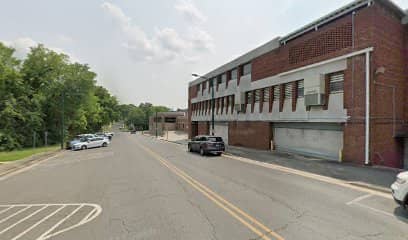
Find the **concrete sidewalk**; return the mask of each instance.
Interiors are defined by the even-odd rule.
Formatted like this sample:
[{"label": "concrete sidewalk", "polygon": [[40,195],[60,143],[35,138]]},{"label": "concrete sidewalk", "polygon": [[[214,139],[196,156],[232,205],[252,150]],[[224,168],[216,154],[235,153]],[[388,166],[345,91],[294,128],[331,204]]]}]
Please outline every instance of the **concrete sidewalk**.
[{"label": "concrete sidewalk", "polygon": [[[390,191],[389,187],[395,180],[396,175],[403,170],[376,167],[374,166],[359,166],[346,163],[341,163],[322,159],[306,157],[298,155],[283,153],[259,150],[241,147],[232,146],[228,146],[225,153],[253,160],[270,163],[298,170],[335,178],[346,181],[352,184],[377,190],[385,192],[389,192]],[[189,139],[174,139],[170,138],[168,139],[163,138],[159,139],[183,145],[187,145]]]},{"label": "concrete sidewalk", "polygon": [[372,166],[358,166],[347,163],[341,163],[322,159],[312,158],[284,153],[280,153],[268,151],[256,150],[242,147],[228,146],[227,153],[238,156],[258,161],[270,163],[290,168],[335,178],[349,182],[352,184],[386,192],[390,192],[389,187],[395,180],[396,175],[402,170],[383,168]]}]

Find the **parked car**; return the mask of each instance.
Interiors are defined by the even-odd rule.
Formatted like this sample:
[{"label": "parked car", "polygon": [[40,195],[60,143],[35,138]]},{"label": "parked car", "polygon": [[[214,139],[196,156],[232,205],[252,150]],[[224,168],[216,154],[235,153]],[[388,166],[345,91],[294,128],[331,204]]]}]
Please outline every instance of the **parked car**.
[{"label": "parked car", "polygon": [[95,135],[93,134],[81,134],[76,136],[75,136],[72,140],[66,143],[66,149],[72,149],[72,148],[75,144],[80,142],[83,137],[86,141],[86,139],[95,137]]},{"label": "parked car", "polygon": [[72,149],[75,150],[84,150],[90,148],[103,147],[107,147],[109,143],[109,141],[107,138],[101,137],[95,137],[91,138],[81,138],[79,142],[73,145]]},{"label": "parked car", "polygon": [[217,155],[221,155],[225,150],[225,145],[223,140],[222,137],[214,136],[195,136],[188,144],[188,151],[191,152],[198,152],[202,155],[211,154]]},{"label": "parked car", "polygon": [[404,171],[406,172],[402,172],[397,175],[396,180],[391,186],[392,194],[395,201],[404,208],[406,209],[408,205],[408,171]]},{"label": "parked car", "polygon": [[96,133],[94,134],[98,137],[102,137],[107,139],[110,140],[111,140],[111,136],[101,132]]}]

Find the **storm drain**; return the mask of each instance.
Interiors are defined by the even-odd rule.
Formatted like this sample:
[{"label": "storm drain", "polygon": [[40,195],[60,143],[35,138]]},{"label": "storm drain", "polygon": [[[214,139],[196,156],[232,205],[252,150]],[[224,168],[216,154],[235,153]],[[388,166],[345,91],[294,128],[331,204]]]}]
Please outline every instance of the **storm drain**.
[{"label": "storm drain", "polygon": [[0,205],[0,239],[9,240],[21,240],[26,239],[45,240],[80,226],[89,222],[96,218],[101,213],[102,209],[98,204],[79,203],[77,204],[27,204],[5,205]]}]

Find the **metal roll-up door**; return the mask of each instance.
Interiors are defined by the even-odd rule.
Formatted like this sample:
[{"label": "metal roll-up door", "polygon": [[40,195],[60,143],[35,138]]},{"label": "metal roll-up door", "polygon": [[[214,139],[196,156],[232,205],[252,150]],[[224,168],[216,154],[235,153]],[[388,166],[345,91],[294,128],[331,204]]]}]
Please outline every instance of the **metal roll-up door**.
[{"label": "metal roll-up door", "polygon": [[335,123],[274,123],[273,126],[273,141],[275,145],[275,149],[278,151],[294,153],[303,155],[312,156],[333,160],[339,160],[339,154],[343,147],[343,133],[341,124]]}]

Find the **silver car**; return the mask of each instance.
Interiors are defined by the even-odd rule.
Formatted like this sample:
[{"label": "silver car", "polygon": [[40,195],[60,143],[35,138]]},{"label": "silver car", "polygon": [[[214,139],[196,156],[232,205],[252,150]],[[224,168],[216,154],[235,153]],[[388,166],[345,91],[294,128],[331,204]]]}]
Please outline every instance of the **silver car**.
[{"label": "silver car", "polygon": [[102,147],[106,147],[109,145],[109,141],[107,138],[101,137],[95,137],[91,138],[87,138],[89,139],[83,138],[79,140],[81,141],[73,145],[72,149],[75,150],[84,150],[90,148]]}]

